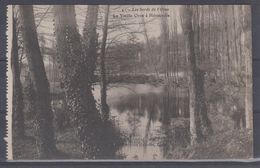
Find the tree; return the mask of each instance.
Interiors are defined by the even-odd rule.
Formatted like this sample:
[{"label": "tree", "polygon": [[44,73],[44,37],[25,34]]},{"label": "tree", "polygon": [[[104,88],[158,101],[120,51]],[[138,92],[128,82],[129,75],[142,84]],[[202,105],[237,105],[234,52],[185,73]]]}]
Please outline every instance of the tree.
[{"label": "tree", "polygon": [[73,120],[77,130],[77,135],[81,143],[83,158],[93,159],[102,158],[103,151],[105,147],[102,132],[102,121],[97,109],[96,106],[94,97],[92,93],[92,84],[91,80],[94,74],[96,55],[97,38],[96,31],[96,26],[98,6],[90,5],[88,7],[83,38],[83,45],[81,42],[81,38],[77,28],[74,5],[56,5],[54,9],[55,30],[57,46],[57,63],[59,64],[61,75],[61,79],[64,84],[64,90],[66,95],[68,107],[73,114]]},{"label": "tree", "polygon": [[[195,62],[191,63],[195,65],[195,72],[194,70],[196,78],[195,83],[195,91],[196,97],[195,97],[197,109],[199,112],[200,124],[202,127],[203,133],[205,138],[206,133],[207,134],[212,134],[213,130],[212,129],[211,122],[208,117],[208,110],[206,102],[207,101],[205,95],[205,75],[208,69],[205,60],[205,54],[206,54],[205,50],[206,46],[203,42],[205,37],[203,33],[204,29],[204,20],[202,20],[204,15],[204,10],[200,10],[200,9],[197,5],[196,13],[194,12],[197,17],[197,21],[193,23],[197,29],[196,30],[195,34],[197,34],[197,41],[195,41],[195,43],[200,45],[195,45]],[[201,13],[202,17],[199,17]],[[193,12],[194,8],[192,11]]]},{"label": "tree", "polygon": [[189,99],[190,105],[189,103],[190,115],[190,127],[191,139],[191,143],[192,145],[196,144],[201,136],[202,136],[202,132],[199,124],[198,111],[196,108],[196,103],[195,98],[196,100],[195,89],[195,83],[196,79],[195,72],[196,68],[195,63],[196,63],[195,54],[194,43],[195,43],[193,27],[192,26],[192,14],[191,7],[189,6],[184,6],[182,9],[182,15],[183,29],[183,33],[186,34],[187,38],[188,46],[188,54],[190,67],[189,84],[189,95],[190,101]]},{"label": "tree", "polygon": [[170,62],[169,55],[169,45],[168,47],[169,41],[169,33],[168,22],[166,17],[163,17],[160,19],[161,23],[161,47],[162,45],[161,53],[162,59],[161,59],[163,67],[165,67],[164,69],[165,77],[168,83],[169,81],[169,60]]},{"label": "tree", "polygon": [[18,41],[17,34],[17,29],[16,31],[17,23],[17,19],[14,18],[14,15],[13,18],[13,37],[12,42],[11,59],[12,73],[13,71],[12,77],[13,75],[13,104],[12,108],[13,114],[13,135],[18,137],[22,137],[25,135],[24,124],[24,106],[23,99],[22,86],[20,78],[20,72],[18,48],[17,39]]},{"label": "tree", "polygon": [[34,18],[33,9],[32,5],[19,5],[20,16],[22,27],[22,31],[23,43],[27,57],[29,70],[31,75],[34,89],[36,97],[35,98],[36,104],[35,121],[34,126],[36,130],[36,140],[37,146],[39,153],[39,157],[42,159],[46,159],[51,158],[56,151],[57,150],[55,145],[53,123],[53,115],[51,107],[50,93],[49,89],[49,85],[44,67],[44,65],[38,42],[36,28]]},{"label": "tree", "polygon": [[204,76],[205,72],[201,69],[198,67],[198,63],[196,51],[200,50],[199,49],[197,44],[195,48],[195,42],[199,43],[195,39],[195,33],[193,29],[197,25],[193,25],[194,23],[192,19],[193,17],[193,10],[191,6],[184,6],[182,9],[182,13],[183,31],[186,36],[188,44],[188,53],[190,70],[189,85],[189,95],[190,101],[189,99],[190,105],[190,126],[191,140],[191,144],[193,145],[202,141],[204,137],[203,126],[202,128],[203,125],[205,129],[210,129],[207,131],[210,131],[211,127],[210,122],[207,116],[207,109],[205,96],[204,89]]},{"label": "tree", "polygon": [[244,58],[245,64],[245,112],[246,128],[249,129],[253,129],[253,120],[252,93],[252,88],[253,84],[252,77],[252,60],[251,55],[252,57],[252,52],[251,35],[249,35],[250,33],[250,22],[252,21],[247,22],[247,18],[251,18],[250,15],[250,10],[248,6],[243,6],[242,9],[242,15],[243,13],[242,22],[242,27],[243,31],[241,32],[244,39],[243,42],[244,47],[243,48],[243,53],[244,53],[242,57],[246,57]]},{"label": "tree", "polygon": [[96,31],[97,31],[98,10],[98,6],[94,5],[89,5],[87,9],[87,12],[84,26],[83,31],[83,38],[82,43],[83,47],[83,51],[85,55],[84,57],[88,72],[88,81],[91,85],[93,82],[94,76],[94,72],[96,68],[97,58],[98,35]]},{"label": "tree", "polygon": [[105,18],[103,30],[103,34],[101,48],[100,66],[101,72],[101,81],[101,111],[103,116],[103,120],[106,121],[108,120],[109,116],[109,106],[108,106],[106,101],[107,93],[107,86],[106,75],[105,58],[106,43],[107,39],[108,24],[109,12],[109,5],[107,5],[105,11]]}]

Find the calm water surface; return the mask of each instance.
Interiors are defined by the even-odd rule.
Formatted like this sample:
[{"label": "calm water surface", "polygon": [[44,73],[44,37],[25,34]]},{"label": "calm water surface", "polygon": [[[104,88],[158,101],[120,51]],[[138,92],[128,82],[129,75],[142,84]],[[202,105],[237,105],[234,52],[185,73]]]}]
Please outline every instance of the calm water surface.
[{"label": "calm water surface", "polygon": [[[176,147],[181,146],[185,146],[189,143],[188,120],[189,115],[188,108],[188,100],[187,95],[183,89],[177,89],[164,86],[156,86],[148,84],[114,84],[109,86],[107,94],[107,101],[110,108],[110,115],[124,136],[125,144],[118,153],[128,160],[135,159],[145,160],[158,159],[165,159],[172,158],[174,154],[173,152]],[[95,97],[99,102],[100,94],[99,86],[96,86],[94,90]]]}]

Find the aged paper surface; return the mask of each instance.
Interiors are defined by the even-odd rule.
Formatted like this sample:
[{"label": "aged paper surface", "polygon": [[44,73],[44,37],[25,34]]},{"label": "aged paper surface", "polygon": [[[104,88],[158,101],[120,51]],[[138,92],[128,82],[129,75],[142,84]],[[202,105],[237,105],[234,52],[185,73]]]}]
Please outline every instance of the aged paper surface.
[{"label": "aged paper surface", "polygon": [[25,5],[8,6],[8,139],[8,160],[59,160],[63,159],[84,160],[162,160],[232,159],[252,159],[253,153],[252,77],[251,30],[251,8],[246,5]]}]

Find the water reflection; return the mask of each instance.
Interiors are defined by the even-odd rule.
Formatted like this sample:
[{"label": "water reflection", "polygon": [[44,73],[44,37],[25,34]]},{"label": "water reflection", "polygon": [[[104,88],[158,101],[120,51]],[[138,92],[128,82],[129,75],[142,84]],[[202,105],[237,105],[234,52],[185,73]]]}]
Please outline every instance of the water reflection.
[{"label": "water reflection", "polygon": [[128,84],[126,85],[112,86],[108,91],[108,102],[111,112],[111,116],[116,122],[121,131],[125,137],[125,143],[122,149],[118,152],[125,156],[126,159],[142,159],[146,160],[155,159],[174,159],[174,149],[180,147],[185,147],[189,142],[189,112],[188,110],[189,104],[187,95],[184,89],[178,89],[165,86],[154,86],[147,84]]}]

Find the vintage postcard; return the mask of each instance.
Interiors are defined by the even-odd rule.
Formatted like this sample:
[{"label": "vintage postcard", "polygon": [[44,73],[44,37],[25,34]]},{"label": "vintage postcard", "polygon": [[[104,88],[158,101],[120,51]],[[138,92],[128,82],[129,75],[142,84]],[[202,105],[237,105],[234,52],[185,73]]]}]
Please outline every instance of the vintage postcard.
[{"label": "vintage postcard", "polygon": [[248,159],[253,157],[253,127],[252,94],[251,9],[249,5],[9,5],[8,10],[8,136],[8,160],[17,160],[142,160],[151,161],[155,160]]}]

